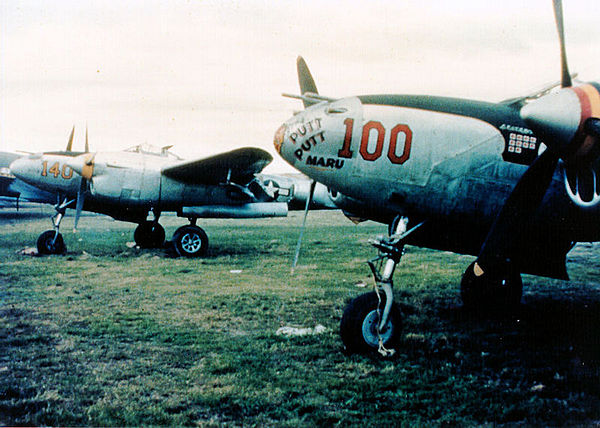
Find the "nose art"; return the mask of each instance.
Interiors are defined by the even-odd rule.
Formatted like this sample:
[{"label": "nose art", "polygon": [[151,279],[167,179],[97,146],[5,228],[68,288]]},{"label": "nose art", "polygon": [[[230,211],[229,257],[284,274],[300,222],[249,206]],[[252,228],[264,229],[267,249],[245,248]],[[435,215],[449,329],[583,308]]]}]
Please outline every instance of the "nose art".
[{"label": "nose art", "polygon": [[284,124],[282,124],[275,133],[274,138],[274,145],[276,150],[280,155],[281,153],[281,147],[283,143],[287,126]]}]

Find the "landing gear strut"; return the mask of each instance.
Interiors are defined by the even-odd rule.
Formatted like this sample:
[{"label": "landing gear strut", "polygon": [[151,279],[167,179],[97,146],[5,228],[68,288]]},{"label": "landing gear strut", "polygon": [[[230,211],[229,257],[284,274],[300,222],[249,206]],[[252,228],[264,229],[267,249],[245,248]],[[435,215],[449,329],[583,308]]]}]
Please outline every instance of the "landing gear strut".
[{"label": "landing gear strut", "polygon": [[408,231],[408,218],[401,217],[396,223],[394,234],[389,237],[380,237],[369,242],[379,250],[379,255],[368,262],[375,279],[375,291],[358,296],[348,304],[342,317],[340,328],[340,334],[346,349],[349,353],[363,353],[376,350],[385,357],[393,354],[399,345],[401,329],[401,314],[398,305],[393,302],[393,273],[403,254],[406,237],[423,224],[422,222]]},{"label": "landing gear strut", "polygon": [[38,238],[37,243],[38,254],[46,255],[55,254],[62,254],[66,253],[67,249],[62,236],[59,231],[61,221],[64,217],[67,207],[72,204],[75,200],[69,200],[65,198],[62,203],[58,203],[55,207],[57,214],[52,219],[54,229],[43,232]]}]

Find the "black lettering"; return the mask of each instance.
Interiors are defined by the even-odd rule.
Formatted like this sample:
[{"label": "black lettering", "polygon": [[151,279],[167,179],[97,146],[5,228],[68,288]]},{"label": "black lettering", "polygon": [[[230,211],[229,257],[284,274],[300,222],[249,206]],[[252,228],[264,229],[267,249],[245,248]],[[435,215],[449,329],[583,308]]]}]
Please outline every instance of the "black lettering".
[{"label": "black lettering", "polygon": [[311,147],[310,140],[310,139],[302,143],[301,148],[305,151],[309,151]]},{"label": "black lettering", "polygon": [[334,168],[335,164],[335,159],[331,158],[327,159],[326,167],[329,167]]},{"label": "black lettering", "polygon": [[320,157],[318,160],[316,165],[318,166],[322,166],[325,167],[326,165],[325,166],[325,161],[323,157]]},{"label": "black lettering", "polygon": [[317,163],[317,157],[315,156],[308,156],[306,160],[306,164],[309,165],[316,165]]},{"label": "black lettering", "polygon": [[338,169],[341,169],[344,165],[344,160],[337,159],[335,163],[335,167]]},{"label": "black lettering", "polygon": [[306,127],[307,126],[303,125],[297,129],[297,132],[301,135],[303,136],[306,135],[307,132]]},{"label": "black lettering", "polygon": [[298,135],[296,133],[291,133],[289,139],[290,137],[290,139],[295,145]]},{"label": "black lettering", "polygon": [[302,160],[302,153],[303,153],[302,149],[297,149],[294,153],[296,157],[300,160]]}]

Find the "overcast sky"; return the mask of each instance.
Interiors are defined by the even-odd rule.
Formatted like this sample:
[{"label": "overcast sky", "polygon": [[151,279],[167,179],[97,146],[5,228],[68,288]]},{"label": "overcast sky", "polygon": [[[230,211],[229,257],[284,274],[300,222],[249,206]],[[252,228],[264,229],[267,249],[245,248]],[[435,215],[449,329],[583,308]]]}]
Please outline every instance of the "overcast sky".
[{"label": "overcast sky", "polygon": [[[200,157],[243,146],[260,146],[277,158],[267,171],[274,172],[290,170],[273,151],[272,138],[277,127],[301,106],[300,101],[281,98],[281,92],[299,92],[294,62],[299,54],[305,57],[321,94],[335,97],[374,93],[412,93],[453,96],[494,101],[522,95],[559,78],[558,44],[550,0],[454,1],[264,1],[161,1],[1,0],[0,11],[0,151],[36,151],[64,149],[72,125],[76,126],[76,147],[83,147],[87,122],[92,150],[118,150],[137,144],[174,145],[174,151],[187,158]],[[584,80],[600,80],[600,1],[564,0],[569,67]]]}]

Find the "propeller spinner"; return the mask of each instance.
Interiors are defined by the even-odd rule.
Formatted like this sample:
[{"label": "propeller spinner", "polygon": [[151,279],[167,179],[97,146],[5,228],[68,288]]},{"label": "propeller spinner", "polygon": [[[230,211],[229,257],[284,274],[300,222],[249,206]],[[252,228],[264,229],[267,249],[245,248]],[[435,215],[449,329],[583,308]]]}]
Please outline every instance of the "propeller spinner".
[{"label": "propeller spinner", "polygon": [[94,172],[94,161],[96,153],[89,153],[88,130],[86,125],[85,149],[85,153],[78,156],[74,157],[67,162],[67,165],[74,171],[81,176],[81,182],[77,194],[75,218],[74,223],[74,231],[76,231],[85,200],[85,194],[88,189],[88,184],[92,179]]}]

